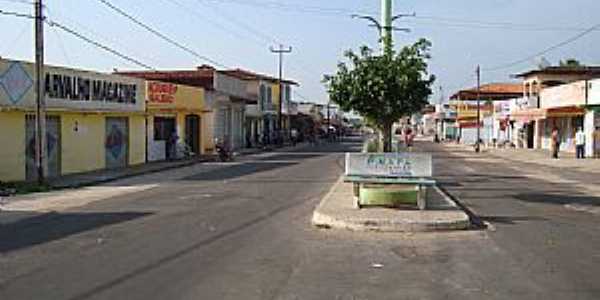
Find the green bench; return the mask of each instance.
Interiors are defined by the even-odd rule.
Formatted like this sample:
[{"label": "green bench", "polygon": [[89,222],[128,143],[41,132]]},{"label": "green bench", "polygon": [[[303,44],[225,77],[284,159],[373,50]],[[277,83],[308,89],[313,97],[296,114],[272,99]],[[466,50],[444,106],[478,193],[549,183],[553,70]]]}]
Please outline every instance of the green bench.
[{"label": "green bench", "polygon": [[[432,160],[430,154],[420,153],[346,153],[346,159],[345,182],[353,183],[354,206],[359,209],[363,206],[375,203],[375,205],[384,205],[388,203],[406,202],[411,203],[416,202],[417,207],[421,210],[427,209],[427,188],[435,186],[436,181],[432,179]],[[375,195],[379,198],[379,202],[366,199],[369,195]],[[403,187],[407,185],[415,189],[402,190],[394,189],[396,187]],[[410,197],[413,193],[416,197]],[[371,188],[375,186],[380,188]]]}]

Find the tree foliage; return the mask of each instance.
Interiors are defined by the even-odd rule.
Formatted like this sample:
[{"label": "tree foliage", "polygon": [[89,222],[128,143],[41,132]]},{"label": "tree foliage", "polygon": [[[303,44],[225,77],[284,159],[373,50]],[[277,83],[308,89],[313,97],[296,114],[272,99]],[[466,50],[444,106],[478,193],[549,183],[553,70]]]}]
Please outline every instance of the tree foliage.
[{"label": "tree foliage", "polygon": [[391,127],[393,123],[404,117],[419,111],[428,103],[428,99],[432,92],[431,87],[436,77],[428,73],[428,61],[431,57],[429,52],[431,44],[428,40],[422,39],[412,45],[404,47],[398,52],[392,52],[381,55],[374,55],[373,50],[363,45],[358,54],[350,50],[345,53],[348,63],[340,62],[335,76],[325,76],[324,80],[329,94],[330,100],[337,104],[344,111],[355,111],[374,123],[378,128],[391,136]]},{"label": "tree foliage", "polygon": [[568,58],[570,59],[562,60],[558,64],[562,67],[579,67],[583,66],[580,62],[579,60],[572,58]]}]

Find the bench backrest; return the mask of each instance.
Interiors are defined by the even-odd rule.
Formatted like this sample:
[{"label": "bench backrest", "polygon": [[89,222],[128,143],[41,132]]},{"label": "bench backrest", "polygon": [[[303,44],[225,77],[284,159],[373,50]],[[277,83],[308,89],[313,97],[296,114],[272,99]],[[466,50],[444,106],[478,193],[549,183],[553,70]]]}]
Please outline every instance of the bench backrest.
[{"label": "bench backrest", "polygon": [[432,169],[432,158],[431,154],[425,153],[413,153],[399,152],[397,153],[346,153],[345,172],[345,176],[384,177],[404,177],[408,178],[415,177],[431,177],[433,172]]}]

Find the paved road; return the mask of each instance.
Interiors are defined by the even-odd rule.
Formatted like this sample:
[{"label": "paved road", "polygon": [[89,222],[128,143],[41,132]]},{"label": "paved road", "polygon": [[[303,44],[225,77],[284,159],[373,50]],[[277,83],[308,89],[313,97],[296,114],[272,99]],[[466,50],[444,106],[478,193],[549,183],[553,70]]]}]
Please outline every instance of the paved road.
[{"label": "paved road", "polygon": [[[600,272],[599,223],[597,216],[569,209],[528,195],[549,193],[560,187],[555,184],[518,175],[518,168],[464,157],[430,144],[422,145],[435,153],[437,174],[449,190],[493,225],[494,229],[422,234],[369,234],[316,229],[309,226],[312,210],[342,172],[342,152],[359,149],[359,143],[348,143],[249,157],[240,163],[188,170],[176,179],[153,177],[154,188],[93,203],[80,208],[42,216],[0,213],[0,291],[0,299],[537,299],[598,299],[600,295],[597,278]],[[141,179],[129,181],[131,185],[148,183]]]}]

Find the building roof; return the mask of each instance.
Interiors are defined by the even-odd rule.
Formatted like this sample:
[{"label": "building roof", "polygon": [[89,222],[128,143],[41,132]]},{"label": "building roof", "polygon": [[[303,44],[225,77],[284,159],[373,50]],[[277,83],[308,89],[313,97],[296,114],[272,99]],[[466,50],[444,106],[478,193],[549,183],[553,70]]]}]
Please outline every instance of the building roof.
[{"label": "building roof", "polygon": [[215,69],[209,66],[201,66],[194,70],[174,70],[152,71],[132,71],[116,72],[116,74],[150,80],[162,81],[203,88],[209,90],[214,90],[214,75]]},{"label": "building roof", "polygon": [[477,100],[478,96],[480,100],[505,100],[515,98],[522,97],[524,92],[524,86],[520,83],[492,83],[481,85],[479,92],[476,87],[468,89],[462,90],[451,96],[451,100]]},{"label": "building roof", "polygon": [[514,77],[519,78],[524,78],[536,75],[588,75],[592,77],[600,77],[600,66],[581,66],[577,67],[569,66],[552,66],[541,69],[532,70],[517,74],[513,75]]},{"label": "building roof", "polygon": [[[235,69],[217,71],[220,73],[224,74],[244,80],[262,80],[269,81],[274,83],[278,83],[278,78],[262,74],[257,73],[250,71],[237,68]],[[281,82],[293,85],[299,85],[298,83],[292,80],[287,79],[283,79]]]},{"label": "building roof", "polygon": [[[140,78],[148,80],[156,80],[169,82],[197,87],[201,87],[210,90],[214,90],[214,79],[215,73],[222,74],[246,81],[263,80],[277,83],[278,79],[274,77],[257,73],[251,71],[240,69],[222,70],[218,70],[209,65],[202,65],[193,70],[171,70],[149,71],[128,71],[118,72],[114,73],[120,75]],[[281,82],[293,85],[299,85],[294,81],[285,79]]]}]

